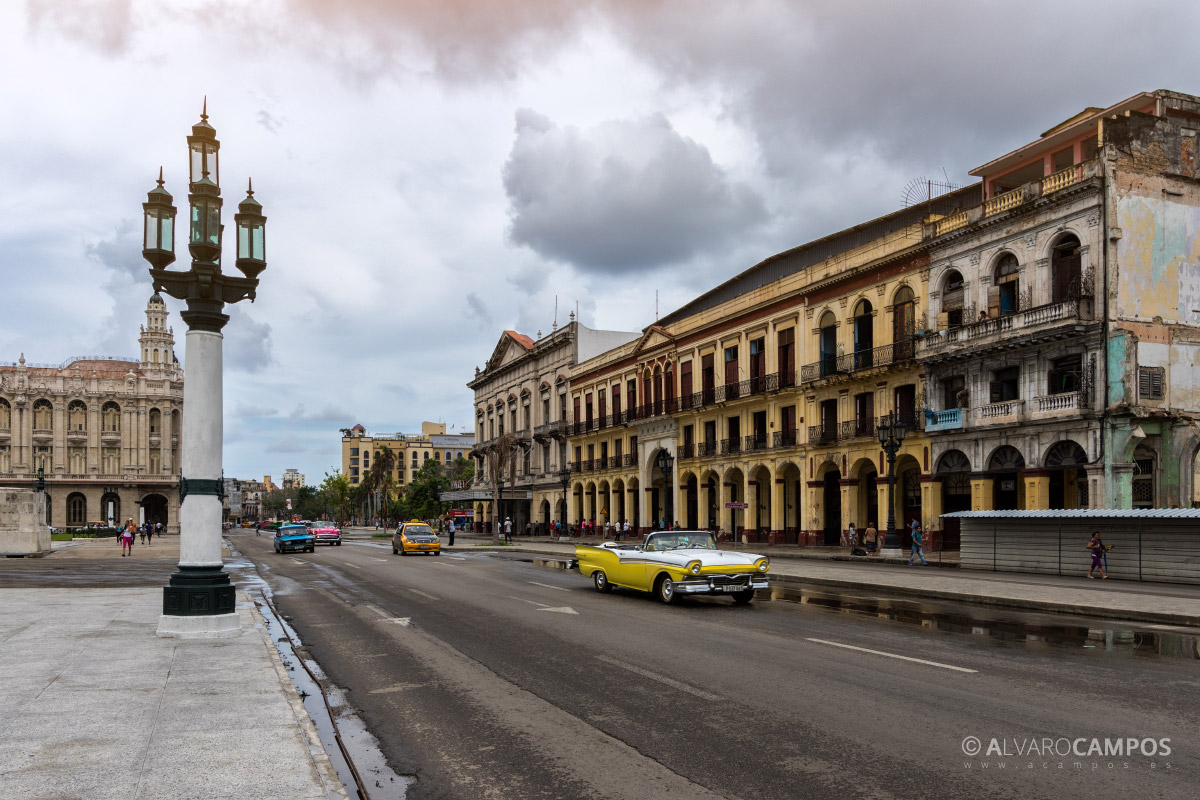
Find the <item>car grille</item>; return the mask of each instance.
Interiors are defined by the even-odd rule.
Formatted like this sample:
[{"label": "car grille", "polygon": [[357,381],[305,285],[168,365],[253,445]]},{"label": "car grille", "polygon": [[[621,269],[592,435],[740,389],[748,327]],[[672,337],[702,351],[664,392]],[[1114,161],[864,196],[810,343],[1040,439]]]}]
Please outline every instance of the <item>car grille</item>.
[{"label": "car grille", "polygon": [[742,575],[720,575],[710,576],[713,586],[749,586],[750,580],[752,576],[747,573]]}]

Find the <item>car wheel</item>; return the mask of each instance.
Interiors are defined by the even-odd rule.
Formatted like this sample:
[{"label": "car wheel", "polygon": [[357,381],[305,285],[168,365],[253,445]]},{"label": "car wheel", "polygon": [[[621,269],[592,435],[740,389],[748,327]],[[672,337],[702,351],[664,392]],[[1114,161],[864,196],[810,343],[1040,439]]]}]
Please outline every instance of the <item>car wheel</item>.
[{"label": "car wheel", "polygon": [[335,543],[337,546],[341,546],[342,542],[340,540]]},{"label": "car wheel", "polygon": [[433,555],[438,556],[442,555],[440,550],[434,552]]},{"label": "car wheel", "polygon": [[607,593],[611,591],[612,585],[610,584],[604,571],[600,570],[596,570],[593,574],[593,579],[594,585],[597,591],[603,593]]},{"label": "car wheel", "polygon": [[675,582],[668,576],[663,574],[659,579],[656,585],[656,592],[659,599],[665,604],[671,604],[676,600]]},{"label": "car wheel", "polygon": [[397,549],[393,544],[392,549],[393,555],[397,555],[398,554],[398,550]]},{"label": "car wheel", "polygon": [[736,604],[748,604],[753,600],[754,594],[754,589],[736,592],[732,594],[733,599]]},{"label": "car wheel", "polygon": [[308,549],[308,552],[313,553],[315,553],[315,544],[314,546],[310,546]]}]

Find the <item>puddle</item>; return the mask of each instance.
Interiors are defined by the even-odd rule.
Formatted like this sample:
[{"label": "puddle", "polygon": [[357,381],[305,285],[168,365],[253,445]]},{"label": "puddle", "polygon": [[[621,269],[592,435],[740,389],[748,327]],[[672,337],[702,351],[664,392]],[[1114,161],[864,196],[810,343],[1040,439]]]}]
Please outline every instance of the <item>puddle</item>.
[{"label": "puddle", "polygon": [[1050,647],[1115,654],[1200,660],[1200,631],[1186,628],[1171,629],[1166,626],[1123,625],[1109,621],[1082,618],[1072,625],[1069,617],[970,607],[958,604],[871,597],[790,587],[777,586],[757,592],[758,600],[796,603],[842,613],[856,614],[920,627],[924,629],[981,637],[1002,646]]},{"label": "puddle", "polygon": [[[251,594],[270,635],[315,727],[339,779],[351,797],[364,798],[355,775],[356,770],[370,800],[402,800],[415,779],[394,773],[388,766],[375,738],[352,709],[341,689],[330,683],[317,662],[296,652],[293,642],[302,644],[299,636],[285,621],[277,616],[267,601],[273,594],[271,587],[259,574],[254,564],[231,548],[232,558],[226,559],[225,568],[238,588]],[[350,761],[344,756],[343,747],[350,756]],[[326,687],[323,698],[321,684]]]}]

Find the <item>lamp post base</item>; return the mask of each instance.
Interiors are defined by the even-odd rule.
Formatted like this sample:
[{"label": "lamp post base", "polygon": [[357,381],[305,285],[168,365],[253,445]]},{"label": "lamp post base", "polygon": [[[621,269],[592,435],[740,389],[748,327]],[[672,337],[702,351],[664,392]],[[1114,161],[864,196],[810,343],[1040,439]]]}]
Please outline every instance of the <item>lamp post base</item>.
[{"label": "lamp post base", "polygon": [[184,638],[221,638],[240,635],[240,624],[236,608],[236,590],[221,567],[181,567],[172,575],[169,586],[164,587],[163,611],[157,631],[159,636],[174,636]]},{"label": "lamp post base", "polygon": [[161,637],[196,639],[203,638],[229,638],[241,636],[240,616],[236,613],[205,616],[181,616],[161,615],[156,634]]}]

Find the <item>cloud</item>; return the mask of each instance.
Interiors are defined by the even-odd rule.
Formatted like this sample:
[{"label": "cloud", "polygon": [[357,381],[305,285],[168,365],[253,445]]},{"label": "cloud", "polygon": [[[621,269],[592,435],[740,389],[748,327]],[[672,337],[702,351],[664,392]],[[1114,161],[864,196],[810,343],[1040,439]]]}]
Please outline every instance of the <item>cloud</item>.
[{"label": "cloud", "polygon": [[274,363],[271,324],[264,322],[258,322],[251,318],[248,311],[242,307],[246,304],[243,300],[243,304],[229,305],[225,306],[225,313],[231,318],[222,331],[224,336],[223,351],[224,366],[229,369],[250,372],[260,371]]},{"label": "cloud", "polygon": [[50,30],[69,39],[76,41],[105,55],[119,55],[128,49],[135,27],[133,23],[132,0],[26,0],[26,10],[30,28],[35,32]]},{"label": "cloud", "polygon": [[337,423],[343,423],[352,418],[351,414],[331,404],[325,406],[320,410],[311,414],[306,413],[305,406],[301,403],[288,415],[288,419],[294,422]]},{"label": "cloud", "polygon": [[259,125],[271,133],[277,133],[284,121],[276,117],[264,109],[258,110],[257,119]]},{"label": "cloud", "polygon": [[254,406],[241,402],[234,408],[234,415],[240,418],[247,419],[264,419],[278,416],[278,410],[270,408]]},{"label": "cloud", "polygon": [[275,441],[269,444],[264,448],[264,452],[271,453],[292,454],[308,452],[308,448],[304,445],[293,435],[288,435],[283,438]]},{"label": "cloud", "polygon": [[491,316],[481,298],[474,292],[468,292],[466,299],[468,308],[473,318],[477,320],[482,324],[491,322]]},{"label": "cloud", "polygon": [[550,259],[568,263],[588,273],[623,274],[685,262],[706,248],[721,246],[730,236],[743,235],[766,218],[763,200],[748,186],[732,179],[712,158],[708,150],[694,140],[680,135],[662,114],[610,121],[588,129],[556,126],[546,117],[524,108],[516,113],[516,141],[502,174],[510,205],[510,239]]},{"label": "cloud", "polygon": [[83,254],[102,269],[102,274],[94,278],[110,301],[98,307],[107,308],[110,313],[100,318],[95,346],[99,354],[122,355],[137,355],[136,337],[139,325],[145,322],[145,307],[153,292],[148,273],[148,264],[142,259],[140,231],[129,220],[122,220],[111,237],[84,244]]}]

